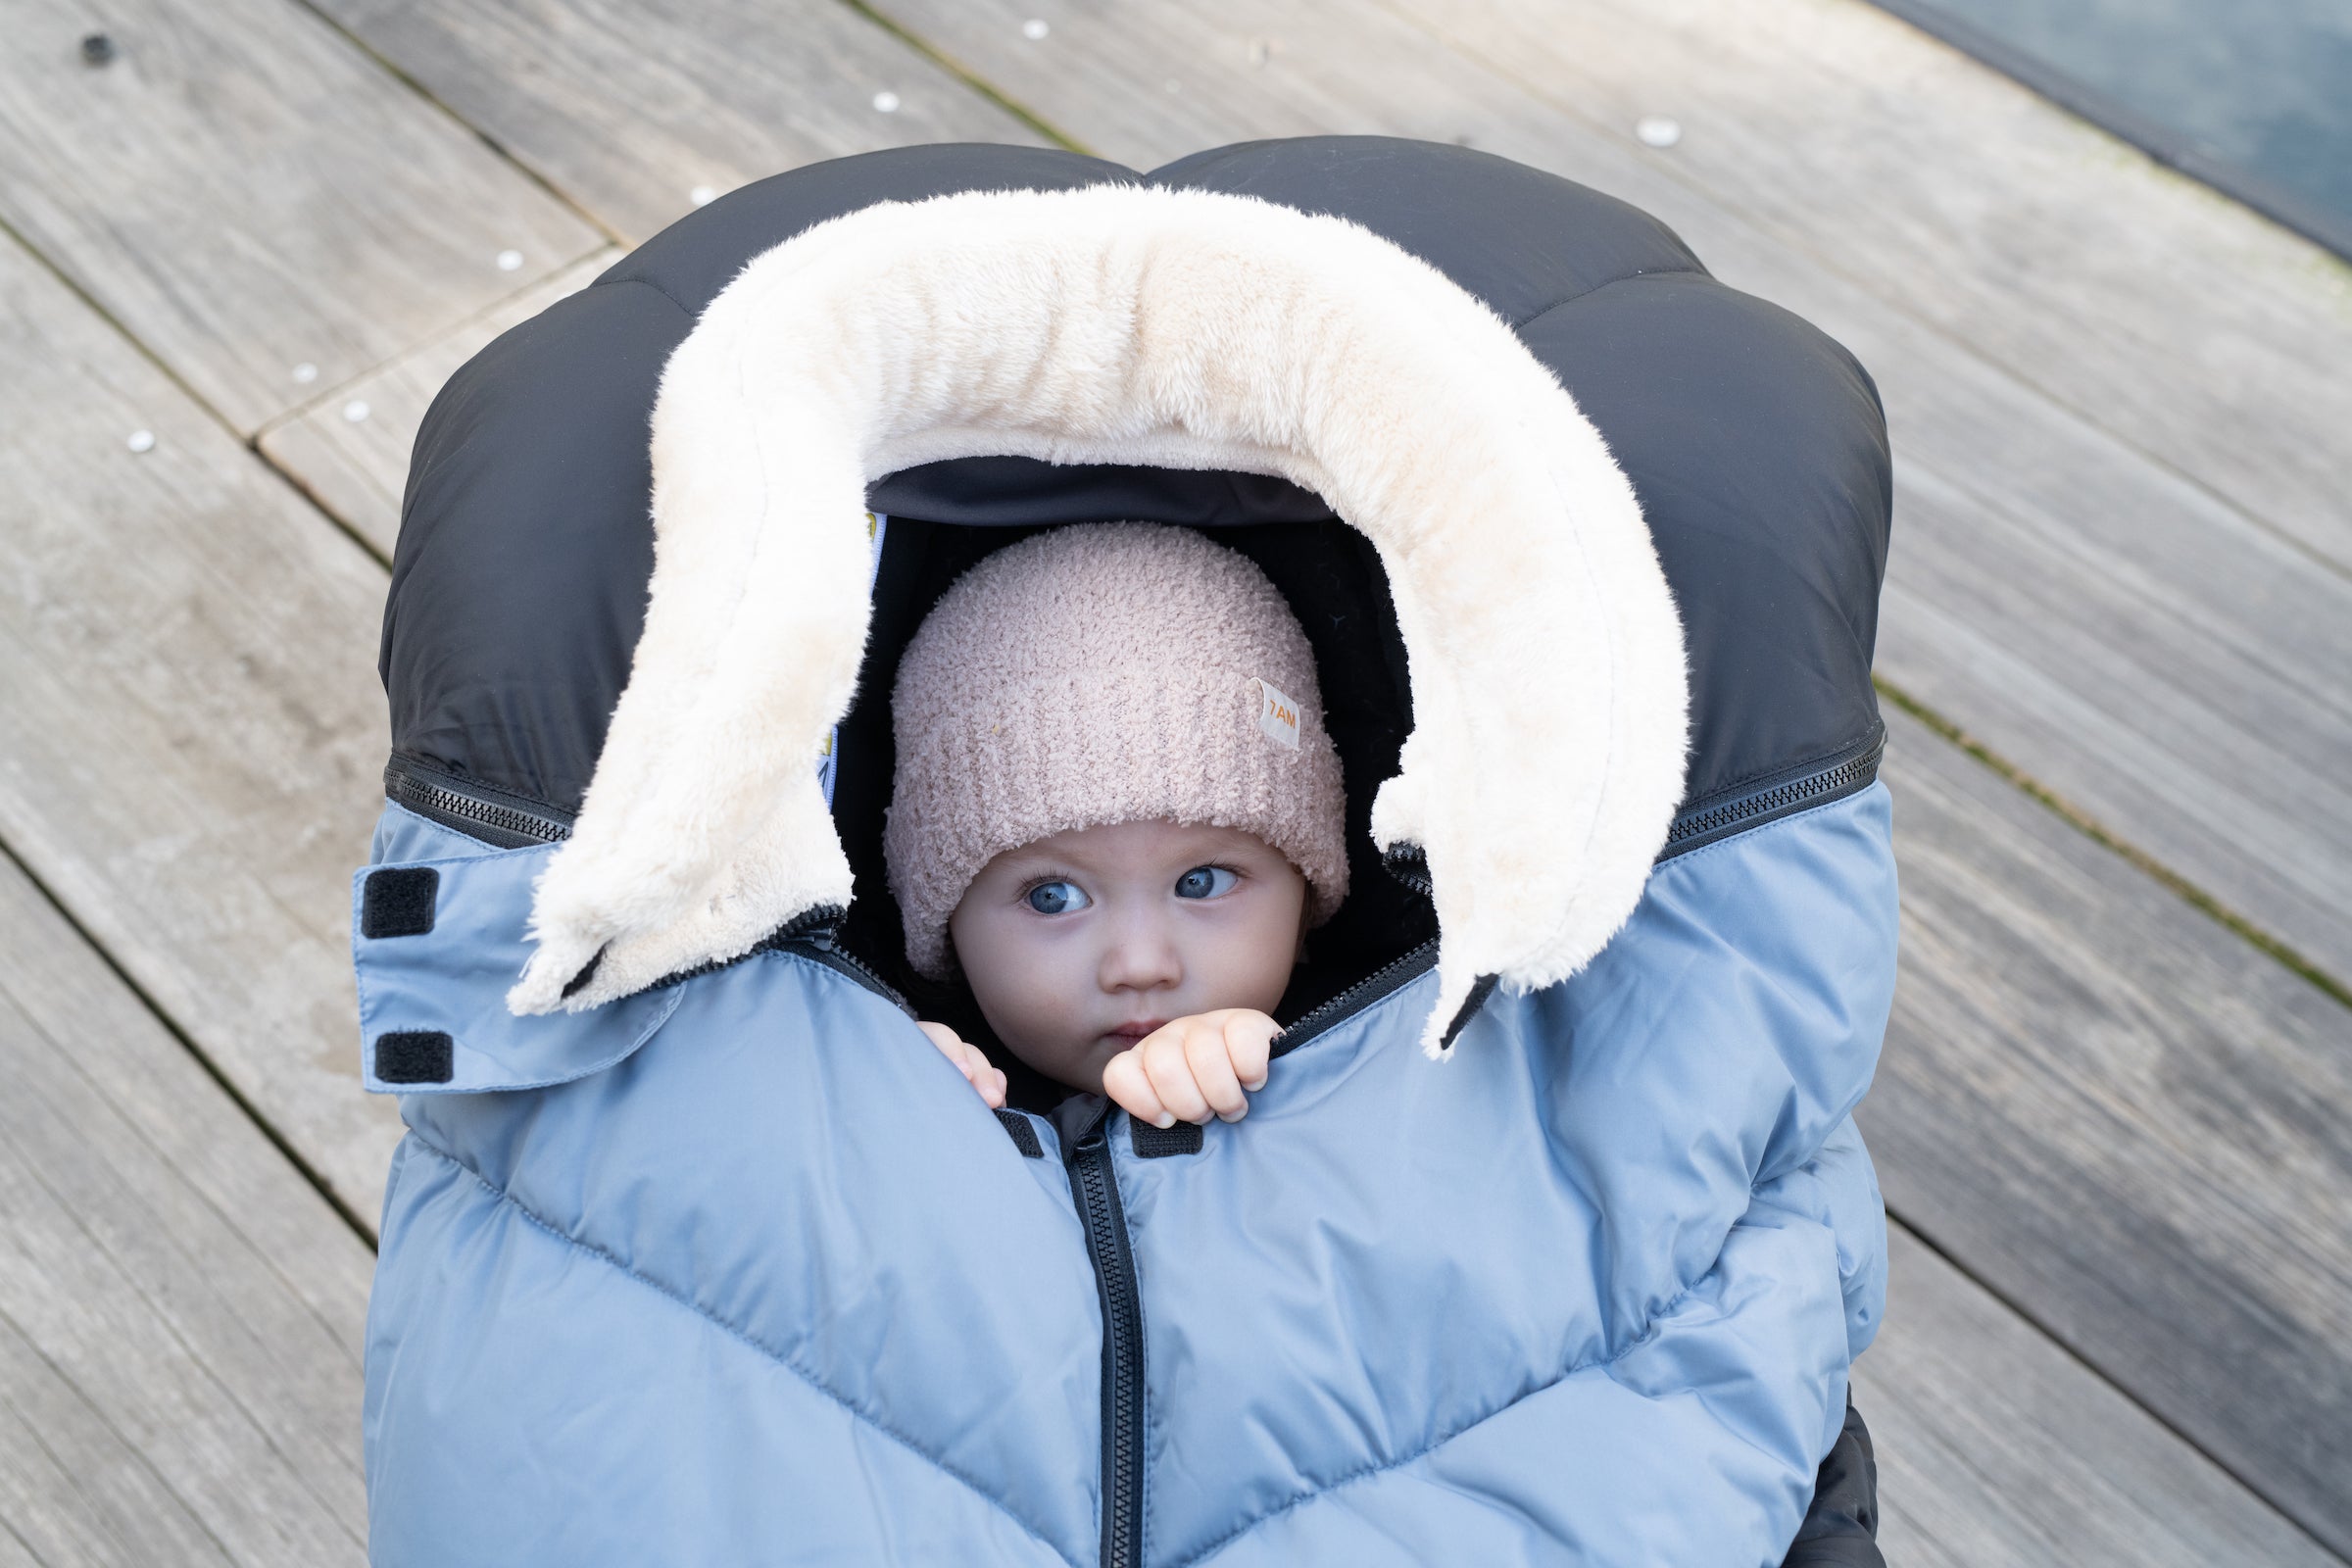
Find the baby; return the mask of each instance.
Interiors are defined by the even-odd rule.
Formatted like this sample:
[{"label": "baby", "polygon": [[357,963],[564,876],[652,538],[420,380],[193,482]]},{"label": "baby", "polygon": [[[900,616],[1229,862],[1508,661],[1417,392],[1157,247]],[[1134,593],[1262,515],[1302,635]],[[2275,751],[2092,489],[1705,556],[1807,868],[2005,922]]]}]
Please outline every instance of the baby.
[{"label": "baby", "polygon": [[[935,981],[959,970],[990,1029],[1020,1061],[1067,1089],[1101,1094],[1153,1126],[1241,1118],[1266,1078],[1277,1006],[1310,929],[1329,917],[1347,894],[1343,787],[1306,639],[1282,596],[1251,562],[1187,528],[1125,523],[1056,527],[989,556],[943,595],[906,651],[892,699],[898,763],[884,845],[912,967]],[[920,1026],[993,1107],[1004,1103],[1006,1076],[946,1023]]]}]

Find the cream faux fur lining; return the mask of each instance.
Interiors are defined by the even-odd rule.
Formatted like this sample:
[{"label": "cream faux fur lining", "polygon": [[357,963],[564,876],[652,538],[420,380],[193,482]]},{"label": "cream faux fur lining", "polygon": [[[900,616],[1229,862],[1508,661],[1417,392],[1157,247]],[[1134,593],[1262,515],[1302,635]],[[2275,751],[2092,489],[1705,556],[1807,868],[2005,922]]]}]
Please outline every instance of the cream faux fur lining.
[{"label": "cream faux fur lining", "polygon": [[656,564],[642,642],[575,829],[537,883],[532,928],[538,949],[508,1001],[516,1013],[590,1007],[696,963],[738,956],[799,912],[851,900],[851,873],[815,778],[818,747],[850,707],[868,623],[864,492],[869,481],[914,464],[979,454],[1275,473],[1317,492],[1379,548],[1407,650],[1416,727],[1373,807],[1374,839],[1425,849],[1442,934],[1439,994],[1423,1039],[1431,1052],[1481,974],[1531,989],[1568,977],[1599,951],[1635,907],[1683,792],[1688,703],[1680,621],[1630,485],[1571,397],[1489,309],[1422,261],[1352,223],[1236,195],[1107,185],[1071,191],[969,193],[869,207],[819,225],[756,258],[713,301],[665,366],[652,425]]}]

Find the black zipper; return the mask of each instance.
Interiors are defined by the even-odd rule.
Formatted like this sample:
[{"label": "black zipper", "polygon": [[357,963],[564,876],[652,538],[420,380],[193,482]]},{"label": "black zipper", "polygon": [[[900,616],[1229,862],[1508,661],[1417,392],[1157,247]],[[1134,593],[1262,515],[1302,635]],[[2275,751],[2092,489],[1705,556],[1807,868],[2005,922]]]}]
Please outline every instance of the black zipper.
[{"label": "black zipper", "polygon": [[1106,1133],[1107,1113],[1077,1141],[1067,1157],[1073,1188],[1099,1285],[1103,1326],[1102,1368],[1102,1564],[1106,1568],[1141,1568],[1143,1540],[1144,1345],[1140,1293]]},{"label": "black zipper", "polygon": [[[570,836],[572,816],[553,807],[453,775],[396,754],[384,769],[386,796],[425,817],[501,848],[520,848],[564,841]],[[824,906],[804,912],[736,958],[705,962],[662,977],[646,989],[667,987],[707,975],[760,953],[790,948],[851,979],[914,1016],[908,1001],[864,963],[838,946],[835,933],[845,911],[838,906]]]},{"label": "black zipper", "polygon": [[1387,998],[1434,968],[1438,958],[1440,940],[1433,937],[1314,1008],[1282,1031],[1270,1045],[1270,1058],[1277,1058]]},{"label": "black zipper", "polygon": [[839,906],[825,906],[803,912],[742,954],[730,958],[716,958],[662,976],[646,987],[647,991],[670,987],[716,972],[763,953],[789,950],[831,969],[889,1002],[911,1018],[918,1016],[908,1000],[871,968],[838,945],[837,926],[845,912]]},{"label": "black zipper", "polygon": [[[1884,756],[1885,727],[1875,725],[1872,733],[1842,755],[1791,776],[1745,787],[1730,797],[1701,803],[1675,817],[1659,861],[1777,818],[1859,792],[1875,781]],[[503,848],[559,842],[569,838],[573,816],[554,807],[448,774],[411,759],[395,756],[384,770],[386,796],[420,814]],[[1391,875],[1426,897],[1432,889],[1419,848],[1403,844],[1384,854]],[[868,969],[863,977],[879,985]]]},{"label": "black zipper", "polygon": [[828,906],[802,914],[760,947],[791,945],[796,951],[841,973],[898,1006],[911,1018],[919,1015],[907,999],[870,967],[838,944],[838,923],[846,911],[836,906]]},{"label": "black zipper", "polygon": [[[1676,816],[1659,861],[1788,815],[1859,792],[1875,781],[1885,751],[1885,727],[1875,725],[1872,734],[1843,754],[1794,775],[1748,787],[1728,799],[1709,802]],[[1439,943],[1434,937],[1314,1008],[1285,1029],[1272,1044],[1270,1055],[1276,1058],[1362,1011],[1427,973],[1437,963]],[[1424,853],[1417,845],[1399,844],[1383,853],[1383,867],[1398,882],[1427,899],[1434,892]],[[1455,1020],[1456,1031],[1467,1018]]]},{"label": "black zipper", "polygon": [[1876,780],[1884,754],[1886,733],[1883,725],[1875,725],[1872,732],[1842,754],[1788,776],[1740,787],[1737,793],[1704,802],[1678,814],[1658,858],[1659,862],[1777,819],[1860,792]]},{"label": "black zipper", "polygon": [[539,802],[460,778],[396,754],[385,767],[383,779],[386,796],[424,817],[505,850],[564,841],[571,834],[572,814]]}]

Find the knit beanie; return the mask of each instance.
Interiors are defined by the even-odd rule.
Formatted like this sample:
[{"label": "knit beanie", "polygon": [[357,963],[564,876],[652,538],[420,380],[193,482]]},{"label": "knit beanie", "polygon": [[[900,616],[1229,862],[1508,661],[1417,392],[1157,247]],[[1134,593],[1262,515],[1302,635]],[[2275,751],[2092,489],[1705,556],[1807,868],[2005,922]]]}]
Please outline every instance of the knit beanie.
[{"label": "knit beanie", "polygon": [[1309,644],[1285,600],[1254,563],[1188,528],[1140,522],[1057,526],[996,552],[958,578],[929,613],[903,656],[892,697],[897,767],[884,840],[891,888],[904,916],[907,957],[917,973],[940,980],[949,972],[947,922],[973,879],[997,855],[1064,831],[1148,818],[1237,828],[1257,835],[1288,858],[1307,880],[1309,924],[1325,921],[1347,895],[1342,767],[1326,729]]}]

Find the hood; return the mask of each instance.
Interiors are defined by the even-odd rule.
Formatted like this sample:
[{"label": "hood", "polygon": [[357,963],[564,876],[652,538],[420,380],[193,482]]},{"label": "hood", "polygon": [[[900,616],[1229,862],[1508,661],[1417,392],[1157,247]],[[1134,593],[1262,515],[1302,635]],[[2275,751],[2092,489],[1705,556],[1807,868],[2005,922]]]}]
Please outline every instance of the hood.
[{"label": "hood", "polygon": [[[1345,759],[1365,855],[1419,853],[1442,943],[1431,1048],[1485,979],[1532,990],[1575,973],[1625,921],[1679,815],[1876,737],[1866,670],[1885,543],[1885,444],[1874,394],[1852,361],[1791,318],[1720,286],[1653,220],[1559,180],[1458,149],[1347,138],[1221,150],[1152,176],[1016,149],[922,149],[813,167],[713,203],[459,372],[419,435],[386,631],[397,774],[485,794],[569,830],[535,893],[533,956],[510,1002],[519,1011],[590,1006],[745,951],[812,910],[886,900],[849,818],[879,804],[824,798],[814,763],[840,725],[842,782],[888,684],[873,665],[903,641],[982,526],[1132,516],[1224,527],[1295,556],[1291,595],[1371,607],[1367,727],[1391,732]],[[480,611],[479,574],[571,549],[556,571],[587,589],[546,620],[465,627],[425,593],[437,581]],[[452,533],[452,509],[477,514],[566,443],[586,461],[482,538]],[[1644,407],[1632,443],[1592,411],[1632,385]],[[893,518],[883,561],[868,546],[868,507]]]}]

